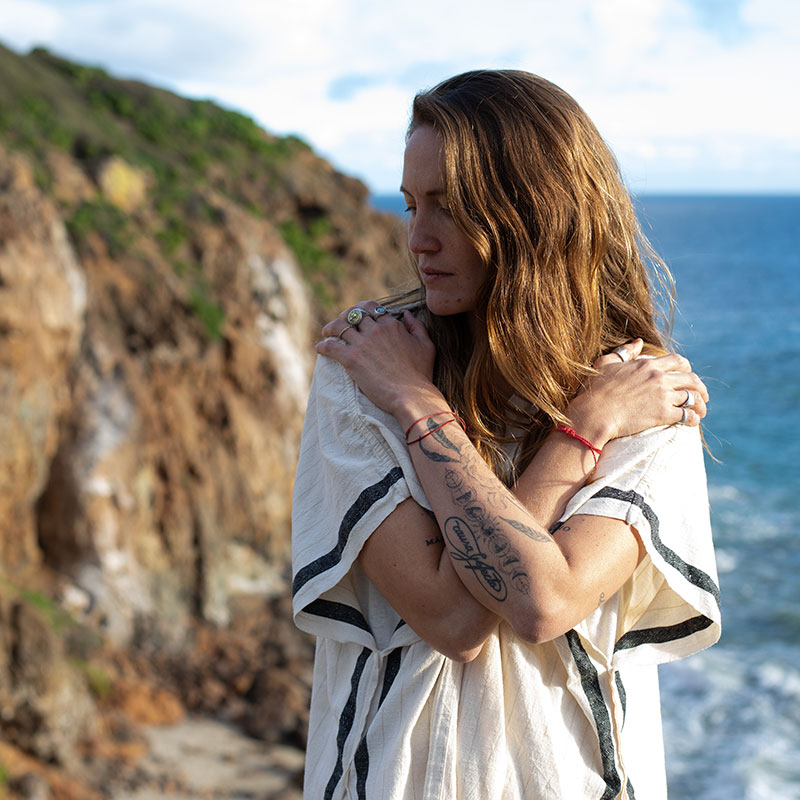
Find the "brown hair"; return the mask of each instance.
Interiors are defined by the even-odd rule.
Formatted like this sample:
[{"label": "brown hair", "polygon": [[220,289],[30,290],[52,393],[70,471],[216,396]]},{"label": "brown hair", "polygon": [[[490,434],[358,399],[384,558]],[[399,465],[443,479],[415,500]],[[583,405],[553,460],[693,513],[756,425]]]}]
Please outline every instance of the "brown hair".
[{"label": "brown hair", "polygon": [[[473,244],[486,266],[486,277],[477,302],[478,327],[473,337],[464,316],[438,317],[425,309],[422,314],[438,350],[434,381],[452,405],[466,420],[470,437],[497,475],[512,483],[514,474],[499,444],[507,440],[508,427],[521,426],[529,431],[517,467],[524,470],[555,421],[568,422],[565,412],[598,356],[637,336],[647,342],[646,352],[665,352],[651,288],[664,289],[672,312],[672,278],[643,236],[614,157],[583,109],[565,92],[545,79],[519,70],[481,71],[459,74],[415,96],[408,136],[419,126],[431,125],[442,138],[445,191],[453,219]],[[509,400],[514,395],[522,401],[523,411]]]}]

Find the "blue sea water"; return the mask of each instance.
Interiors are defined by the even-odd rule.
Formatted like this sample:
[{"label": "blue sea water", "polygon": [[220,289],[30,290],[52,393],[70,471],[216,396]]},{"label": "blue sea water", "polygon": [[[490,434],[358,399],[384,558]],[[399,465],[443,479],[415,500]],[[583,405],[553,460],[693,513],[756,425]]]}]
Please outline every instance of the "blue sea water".
[{"label": "blue sea water", "polygon": [[[800,197],[646,197],[636,200],[644,231],[675,276],[679,309],[674,326],[675,338],[711,391],[711,402],[704,432],[716,461],[706,458],[723,606],[723,636],[718,645],[689,659],[660,668],[670,800],[800,800],[800,462]],[[376,207],[399,213],[403,202],[394,196],[373,198]]]}]

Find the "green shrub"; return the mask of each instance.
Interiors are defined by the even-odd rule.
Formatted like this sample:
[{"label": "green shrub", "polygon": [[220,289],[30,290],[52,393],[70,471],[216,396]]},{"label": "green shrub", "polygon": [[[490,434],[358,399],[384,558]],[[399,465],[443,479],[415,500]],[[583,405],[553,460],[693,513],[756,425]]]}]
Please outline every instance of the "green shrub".
[{"label": "green shrub", "polygon": [[221,341],[222,337],[222,328],[225,318],[225,312],[221,305],[210,296],[209,291],[204,282],[198,281],[191,287],[189,295],[189,304],[192,311],[203,324],[209,337],[213,341]]},{"label": "green shrub", "polygon": [[82,202],[70,219],[66,221],[67,228],[75,244],[79,249],[84,243],[87,236],[91,231],[95,231],[103,238],[106,243],[110,257],[114,258],[125,252],[130,246],[133,240],[133,233],[128,218],[117,208],[104,200],[97,199]]},{"label": "green shrub", "polygon": [[279,231],[288,247],[292,250],[304,275],[309,283],[314,297],[325,309],[329,308],[334,300],[330,284],[331,280],[342,273],[341,265],[330,253],[319,245],[318,240],[330,230],[330,224],[327,218],[320,217],[310,223],[306,231],[297,222],[290,220],[279,226]]},{"label": "green shrub", "polygon": [[89,690],[96,699],[101,701],[107,699],[110,694],[113,687],[113,680],[108,671],[104,668],[87,662],[82,660],[73,660],[72,665],[84,675]]},{"label": "green shrub", "polygon": [[35,608],[43,616],[50,626],[52,630],[58,633],[76,624],[75,621],[68,612],[65,611],[51,599],[41,593],[22,587],[15,587],[19,598],[24,602]]}]

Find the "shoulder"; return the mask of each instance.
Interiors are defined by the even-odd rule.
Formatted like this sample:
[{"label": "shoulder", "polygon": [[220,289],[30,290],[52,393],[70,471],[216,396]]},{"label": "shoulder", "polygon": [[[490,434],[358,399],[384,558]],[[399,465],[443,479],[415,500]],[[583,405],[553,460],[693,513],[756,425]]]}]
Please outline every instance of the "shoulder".
[{"label": "shoulder", "polygon": [[376,436],[383,440],[388,439],[393,440],[399,438],[404,443],[402,431],[393,416],[379,408],[361,391],[342,365],[332,359],[320,355],[317,360],[311,386],[306,413],[306,427],[312,420],[321,425],[330,425],[337,429],[352,429],[371,439]]},{"label": "shoulder", "polygon": [[632,436],[611,441],[603,450],[595,476],[571,498],[562,519],[577,513],[591,513],[628,520],[633,510],[632,505],[668,507],[679,503],[684,510],[693,514],[707,513],[707,497],[706,478],[701,436],[698,429],[681,426],[672,426],[651,429]]},{"label": "shoulder", "polygon": [[649,429],[634,435],[613,440],[606,445],[599,462],[596,480],[601,480],[605,476],[615,473],[637,469],[643,474],[667,465],[687,464],[702,461],[703,446],[699,428],[676,425]]}]

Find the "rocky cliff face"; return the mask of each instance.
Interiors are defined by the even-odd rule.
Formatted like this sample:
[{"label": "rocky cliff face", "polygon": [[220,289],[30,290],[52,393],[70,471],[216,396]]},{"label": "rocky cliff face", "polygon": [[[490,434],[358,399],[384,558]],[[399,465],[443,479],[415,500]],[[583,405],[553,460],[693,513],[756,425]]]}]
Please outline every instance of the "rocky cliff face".
[{"label": "rocky cliff face", "polygon": [[[319,320],[361,297],[380,296],[407,266],[398,222],[368,208],[366,189],[294,142],[271,160],[280,143],[229,112],[110,77],[39,52],[24,58],[0,49],[0,65],[9,79],[0,94],[0,216],[0,734],[20,751],[85,774],[90,742],[107,730],[107,712],[133,682],[157,683],[189,707],[226,713],[262,737],[302,741],[309,643],[292,632],[286,595],[291,487]],[[148,132],[146,109],[160,108],[170,142],[192,133],[189,164]],[[57,137],[48,126],[47,97],[59,108]],[[26,124],[41,126],[38,135],[24,137]]]}]

